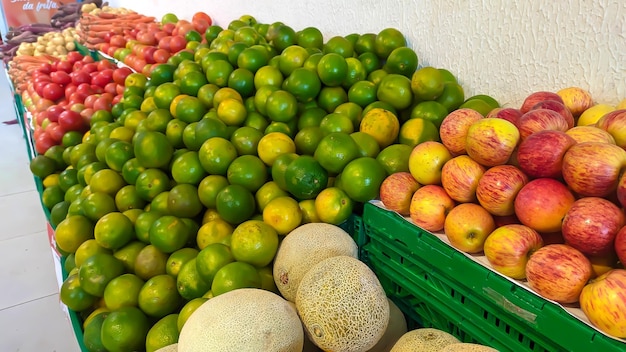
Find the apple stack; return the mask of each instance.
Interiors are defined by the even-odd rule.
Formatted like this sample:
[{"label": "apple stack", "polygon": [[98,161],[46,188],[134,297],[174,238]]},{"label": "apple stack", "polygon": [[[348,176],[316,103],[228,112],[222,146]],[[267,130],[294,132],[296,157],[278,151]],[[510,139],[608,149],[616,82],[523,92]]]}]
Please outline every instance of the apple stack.
[{"label": "apple stack", "polygon": [[497,108],[485,116],[471,109],[459,109],[446,116],[440,127],[440,142],[431,141],[415,145],[409,158],[409,172],[392,174],[382,183],[380,197],[385,207],[410,218],[413,223],[430,232],[443,233],[453,247],[470,254],[484,255],[494,270],[508,277],[522,281],[543,298],[576,308],[580,307],[592,324],[609,335],[626,339],[626,215],[626,103],[610,109],[596,108],[589,93],[579,87],[570,87],[556,93],[541,91],[530,94],[519,108]]}]

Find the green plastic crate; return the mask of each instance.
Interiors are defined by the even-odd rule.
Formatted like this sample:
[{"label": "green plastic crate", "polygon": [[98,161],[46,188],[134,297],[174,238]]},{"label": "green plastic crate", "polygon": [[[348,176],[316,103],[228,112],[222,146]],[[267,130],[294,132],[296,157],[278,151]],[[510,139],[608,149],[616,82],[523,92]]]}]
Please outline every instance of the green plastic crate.
[{"label": "green plastic crate", "polygon": [[575,318],[558,306],[553,304],[471,260],[433,235],[419,228],[398,215],[372,204],[366,204],[362,216],[364,241],[361,259],[369,265],[378,276],[387,294],[409,318],[410,325],[437,328],[449,332],[465,342],[472,342],[491,346],[501,351],[604,351],[626,351],[626,343],[609,338]]}]

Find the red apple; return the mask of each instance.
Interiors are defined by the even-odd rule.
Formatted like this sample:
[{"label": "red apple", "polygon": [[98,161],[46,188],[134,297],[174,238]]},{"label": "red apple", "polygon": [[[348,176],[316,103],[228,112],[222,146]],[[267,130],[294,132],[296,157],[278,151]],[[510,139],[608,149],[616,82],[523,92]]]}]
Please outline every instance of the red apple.
[{"label": "red apple", "polygon": [[461,203],[472,202],[476,200],[476,189],[479,181],[486,169],[483,166],[466,155],[461,155],[451,159],[444,164],[441,175],[441,184],[451,198],[456,201]]},{"label": "red apple", "polygon": [[522,140],[526,139],[527,137],[536,132],[544,130],[556,130],[565,132],[569,127],[568,122],[564,119],[562,115],[553,110],[545,109],[536,109],[529,111],[520,117],[518,124],[520,135]]},{"label": "red apple", "polygon": [[543,239],[536,231],[524,225],[518,224],[513,224],[500,227],[494,230],[487,238],[484,245],[484,252],[486,257],[494,270],[508,277],[520,280],[526,278],[526,264],[530,256],[536,251],[543,246]]},{"label": "red apple", "polygon": [[608,272],[597,278],[583,288],[580,297],[580,307],[586,316],[592,324],[602,331],[614,337],[621,338],[626,338],[626,295],[624,294],[626,286],[626,270],[620,269],[616,269]]},{"label": "red apple", "polygon": [[545,100],[540,102],[533,106],[531,110],[540,109],[547,109],[552,110],[562,115],[568,125],[568,128],[571,128],[575,126],[575,121],[573,116],[571,112],[563,103],[553,100]]},{"label": "red apple", "polygon": [[442,122],[439,130],[441,142],[445,145],[452,154],[457,155],[466,154],[466,136],[470,125],[484,117],[475,110],[467,108],[454,110],[446,116]]},{"label": "red apple", "polygon": [[594,125],[587,125],[585,126],[576,126],[567,130],[568,131],[564,132],[574,139],[577,143],[592,142],[602,142],[612,144],[616,144],[615,140],[611,134],[599,128]]},{"label": "red apple", "polygon": [[380,200],[387,209],[397,212],[404,216],[408,216],[410,213],[410,206],[413,195],[420,186],[410,173],[406,172],[399,172],[389,175],[382,183],[380,189]]},{"label": "red apple", "polygon": [[515,212],[521,223],[534,229],[539,232],[556,232],[561,230],[562,219],[575,201],[575,197],[564,184],[554,179],[548,178],[539,178],[531,181],[524,185],[517,195],[514,201]]},{"label": "red apple", "polygon": [[592,271],[591,263],[581,252],[567,245],[561,244],[551,244],[538,249],[529,259],[526,266],[526,277],[529,287],[544,298],[565,304],[577,302],[581,292],[591,277]]},{"label": "red apple", "polygon": [[587,91],[579,87],[569,87],[560,90],[555,93],[562,98],[564,104],[570,111],[574,117],[577,117],[594,104],[591,94]]},{"label": "red apple", "polygon": [[510,122],[506,120],[498,118],[483,118],[473,123],[468,130],[466,140],[466,147],[467,153],[472,159],[485,166],[493,166],[505,164],[510,158],[520,139],[520,134],[516,126]]},{"label": "red apple", "polygon": [[601,129],[605,130],[611,134],[615,138],[616,144],[626,150],[626,109],[622,109],[620,110],[616,110],[608,113],[603,116],[596,122],[596,126]]},{"label": "red apple", "polygon": [[444,232],[449,241],[452,246],[461,251],[468,253],[479,253],[483,251],[483,246],[486,239],[495,228],[495,223],[492,215],[479,205],[472,203],[463,203],[452,208],[445,218],[444,225]]},{"label": "red apple", "polygon": [[622,265],[626,268],[626,226],[625,226],[618,232],[615,238],[615,242],[614,245],[615,251]]},{"label": "red apple", "polygon": [[528,177],[518,168],[512,165],[499,165],[491,168],[486,171],[479,181],[476,190],[476,194],[479,204],[495,216],[508,216],[515,215],[514,200],[520,190],[528,181]]},{"label": "red apple", "polygon": [[624,172],[620,178],[618,182],[618,185],[616,190],[616,194],[617,200],[622,207],[626,209],[626,172]]},{"label": "red apple", "polygon": [[520,109],[523,114],[531,110],[533,106],[542,101],[549,100],[554,100],[563,103],[563,101],[561,97],[555,93],[546,91],[539,91],[531,94],[525,99]]},{"label": "red apple", "polygon": [[606,255],[614,251],[614,244],[615,238],[618,232],[624,225],[625,221],[625,217],[621,209],[611,202],[603,198],[595,197],[585,197],[579,199],[573,203],[563,219],[562,228],[562,232],[565,243],[579,250],[584,254],[589,256]]},{"label": "red apple", "polygon": [[411,174],[417,182],[423,185],[434,184],[440,184],[441,180],[441,172],[444,164],[453,157],[443,143],[432,141],[426,141],[415,146],[409,156],[409,170]]},{"label": "red apple", "polygon": [[618,258],[615,253],[611,253],[607,255],[591,256],[587,256],[592,266],[592,279],[600,276],[609,271],[618,268]]},{"label": "red apple", "polygon": [[497,108],[492,110],[487,114],[486,118],[499,118],[504,119],[512,123],[517,126],[519,119],[522,115],[519,109],[511,108]]},{"label": "red apple", "polygon": [[428,231],[434,232],[442,230],[444,226],[445,219],[450,210],[455,207],[455,203],[441,186],[435,185],[426,185],[416,190],[412,197],[410,207],[410,218],[416,225]]},{"label": "red apple", "polygon": [[517,151],[517,162],[520,168],[524,173],[533,178],[541,178],[545,177],[554,178],[560,178],[561,174],[563,157],[567,150],[577,142],[564,132],[552,130],[543,130],[532,134],[522,141]]},{"label": "red apple", "polygon": [[616,190],[618,183],[620,174],[626,163],[626,151],[618,146],[610,144],[598,142],[587,142],[577,144],[571,147],[564,155],[562,171],[563,177],[568,186],[575,192],[583,196],[606,197]]}]

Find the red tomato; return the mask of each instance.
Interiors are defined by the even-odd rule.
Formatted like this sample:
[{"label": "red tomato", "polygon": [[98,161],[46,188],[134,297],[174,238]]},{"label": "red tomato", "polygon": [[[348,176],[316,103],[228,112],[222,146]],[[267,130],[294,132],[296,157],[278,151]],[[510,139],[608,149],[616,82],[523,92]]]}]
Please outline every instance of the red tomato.
[{"label": "red tomato", "polygon": [[45,132],[43,128],[39,125],[36,125],[34,128],[33,133],[33,137],[35,140],[39,138],[39,136]]},{"label": "red tomato", "polygon": [[92,84],[91,87],[92,91],[96,94],[100,94],[104,92],[104,89],[98,85],[96,85]]},{"label": "red tomato", "polygon": [[96,100],[93,105],[93,107],[94,111],[101,110],[103,110],[110,111],[112,107],[112,103],[113,97],[108,97],[103,94],[103,95],[96,99]]},{"label": "red tomato", "polygon": [[48,149],[54,145],[56,145],[50,136],[43,131],[42,132],[44,133],[39,134],[35,140],[35,148],[38,154],[44,154]]},{"label": "red tomato", "polygon": [[115,35],[111,37],[109,42],[111,46],[121,48],[125,47],[127,42],[123,35]]},{"label": "red tomato", "polygon": [[110,61],[105,59],[106,60],[101,60],[97,62],[97,69],[98,71],[102,71],[108,69],[113,69],[117,66]]},{"label": "red tomato", "polygon": [[84,104],[86,108],[93,108],[94,102],[98,99],[99,95],[95,94],[94,94],[87,96],[84,100],[83,104]]},{"label": "red tomato", "polygon": [[74,83],[70,83],[66,85],[65,90],[65,94],[64,92],[65,97],[69,97],[70,95],[76,91],[77,87]]},{"label": "red tomato", "polygon": [[33,83],[33,87],[37,95],[41,97],[42,95],[43,97],[43,90],[46,85],[50,83],[50,82],[41,81],[37,81]]},{"label": "red tomato", "polygon": [[165,23],[164,25],[163,23],[161,30],[170,35],[172,34],[175,27],[175,24],[173,23]]},{"label": "red tomato", "polygon": [[82,84],[88,83],[92,80],[91,79],[90,75],[84,70],[81,70],[70,73],[71,80],[72,78],[72,83],[78,86]]},{"label": "red tomato", "polygon": [[47,110],[43,110],[45,111],[38,112],[34,114],[36,125],[37,126],[41,126],[45,119],[46,120],[48,118],[48,114]]},{"label": "red tomato", "polygon": [[154,58],[154,53],[157,49],[156,47],[152,46],[148,46],[143,49],[140,57],[144,59],[146,62],[150,64],[155,63]]},{"label": "red tomato", "polygon": [[50,63],[42,63],[38,69],[36,70],[39,72],[47,74],[51,73],[52,67]]},{"label": "red tomato", "polygon": [[194,25],[195,30],[202,34],[206,32],[207,28],[210,27],[210,23],[208,21],[201,19],[193,21],[192,20],[193,27]]},{"label": "red tomato", "polygon": [[69,110],[65,110],[59,117],[58,124],[67,131],[80,131],[85,128],[85,124],[83,119],[79,113],[75,111]]},{"label": "red tomato", "polygon": [[172,36],[171,35],[167,35],[160,39],[157,46],[159,49],[163,49],[169,52],[170,50],[170,44]]},{"label": "red tomato", "polygon": [[46,117],[52,122],[57,122],[60,115],[65,109],[62,106],[58,105],[52,105],[45,110],[46,113]]},{"label": "red tomato", "polygon": [[42,97],[50,100],[55,101],[59,99],[63,96],[64,92],[64,89],[59,84],[55,83],[52,82],[45,85],[42,92]]},{"label": "red tomato", "polygon": [[83,94],[85,97],[89,95],[94,94],[94,92],[91,87],[91,85],[87,82],[78,84],[76,92],[80,94]]},{"label": "red tomato", "polygon": [[56,66],[56,70],[59,71],[64,71],[67,73],[73,72],[72,71],[73,63],[68,61],[58,61]]},{"label": "red tomato", "polygon": [[98,70],[97,68],[97,64],[94,62],[91,62],[87,63],[83,66],[82,71],[87,73],[90,74]]},{"label": "red tomato", "polygon": [[120,102],[123,98],[123,94],[117,93],[119,94],[115,95],[112,101],[112,105],[114,105]]},{"label": "red tomato", "polygon": [[210,26],[212,23],[212,18],[207,14],[201,11],[197,12],[192,16],[192,22],[199,21],[197,20],[202,20],[206,21]]},{"label": "red tomato", "polygon": [[169,44],[171,53],[176,53],[186,48],[187,42],[183,36],[179,35],[173,35],[171,39]]},{"label": "red tomato", "polygon": [[45,132],[48,134],[55,144],[59,144],[60,143],[65,132],[65,131],[61,125],[55,122],[50,122],[46,127]]},{"label": "red tomato", "polygon": [[55,71],[50,73],[50,77],[52,81],[53,82],[61,85],[65,85],[71,82],[72,80],[68,72],[62,71]]},{"label": "red tomato", "polygon": [[131,69],[127,67],[121,67],[113,70],[113,74],[112,77],[114,82],[120,85],[123,85],[127,76],[132,73]]},{"label": "red tomato", "polygon": [[74,63],[83,60],[83,55],[81,54],[77,51],[70,51],[69,53],[68,51],[66,58],[68,62]]},{"label": "red tomato", "polygon": [[157,63],[166,63],[169,59],[171,55],[170,54],[167,50],[163,49],[158,49],[154,52],[153,56],[154,62]]},{"label": "red tomato", "polygon": [[117,83],[113,82],[110,82],[106,84],[104,88],[104,91],[108,93],[115,94],[117,93]]},{"label": "red tomato", "polygon": [[83,57],[82,61],[86,63],[94,63],[95,61],[91,55],[88,55]]},{"label": "red tomato", "polygon": [[163,38],[169,35],[167,34],[169,33],[165,33],[167,32],[161,30],[155,33],[155,38],[157,42],[157,43]]},{"label": "red tomato", "polygon": [[96,85],[102,88],[104,88],[107,84],[112,82],[113,81],[112,77],[113,73],[113,69],[106,69],[104,70],[99,72],[95,75],[93,76],[91,80],[91,84]]}]

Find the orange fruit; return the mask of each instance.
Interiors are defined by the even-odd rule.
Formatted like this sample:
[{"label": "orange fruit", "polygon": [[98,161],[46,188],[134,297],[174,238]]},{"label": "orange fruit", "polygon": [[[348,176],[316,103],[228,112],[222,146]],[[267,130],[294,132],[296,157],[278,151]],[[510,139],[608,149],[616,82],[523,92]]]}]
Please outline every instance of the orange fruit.
[{"label": "orange fruit", "polygon": [[256,72],[263,67],[265,67],[268,61],[267,55],[257,47],[247,47],[241,51],[237,59],[237,67],[244,68],[252,72]]},{"label": "orange fruit", "polygon": [[159,169],[153,168],[142,171],[137,177],[135,186],[139,196],[146,201],[150,202],[159,194],[170,189],[170,180],[166,173]]},{"label": "orange fruit", "polygon": [[76,312],[82,312],[94,306],[99,298],[88,293],[81,287],[78,274],[68,275],[61,285],[59,294],[61,302],[67,306],[70,309]]},{"label": "orange fruit", "polygon": [[272,132],[263,136],[259,141],[257,148],[258,156],[266,165],[271,167],[277,157],[282,154],[287,153],[294,153],[296,150],[295,142],[286,134],[278,132]]},{"label": "orange fruit", "polygon": [[262,213],[265,207],[269,202],[275,198],[283,196],[289,196],[289,194],[284,190],[280,188],[278,184],[274,181],[269,181],[259,188],[255,194],[256,205],[259,211]]},{"label": "orange fruit", "polygon": [[178,99],[175,106],[175,109],[172,113],[173,116],[184,122],[188,123],[197,122],[201,120],[208,110],[204,104],[199,98],[193,96],[181,95],[182,98]]},{"label": "orange fruit", "polygon": [[375,38],[374,45],[374,50],[378,57],[382,59],[386,59],[390,55],[393,50],[397,48],[406,46],[406,40],[403,34],[398,30],[394,28],[385,28],[378,33]]},{"label": "orange fruit", "polygon": [[295,97],[289,92],[282,90],[277,90],[269,94],[265,103],[265,107],[268,118],[273,121],[280,122],[285,122],[290,121],[296,117],[298,108],[298,103]]},{"label": "orange fruit", "polygon": [[115,278],[110,281],[105,288],[103,297],[105,306],[111,311],[117,310],[123,307],[136,306],[138,305],[138,296],[140,291],[144,284],[143,280],[134,274],[126,273]]},{"label": "orange fruit", "polygon": [[214,137],[205,141],[200,148],[198,155],[201,165],[208,174],[217,175],[226,175],[229,166],[237,157],[237,151],[232,143],[227,139],[220,137]]},{"label": "orange fruit", "polygon": [[[105,215],[112,212],[117,211],[117,209],[114,198],[110,195],[105,193],[99,192],[95,192],[88,195],[80,202],[80,206],[84,215],[89,219],[93,221],[96,221]],[[71,206],[68,210],[70,213]]]},{"label": "orange fruit", "polygon": [[200,250],[213,243],[219,243],[230,246],[232,233],[234,229],[233,226],[224,220],[218,217],[218,218],[208,220],[201,226],[197,233],[196,242]]},{"label": "orange fruit", "polygon": [[139,253],[146,245],[146,243],[139,241],[133,240],[123,247],[117,250],[113,253],[114,257],[115,257],[122,262],[127,272],[131,273],[135,273],[135,262],[137,257]]},{"label": "orange fruit", "polygon": [[341,85],[347,77],[348,67],[346,60],[342,55],[335,53],[326,53],[320,60],[317,66],[317,72],[320,79],[323,84],[330,87]]},{"label": "orange fruit", "polygon": [[120,212],[111,212],[100,218],[96,223],[94,229],[94,237],[96,241],[101,247],[113,250],[121,248],[129,242],[135,237],[134,226],[130,219]]},{"label": "orange fruit", "polygon": [[411,88],[411,80],[405,76],[397,74],[389,74],[383,77],[378,86],[377,95],[378,100],[388,103],[396,109],[401,110],[411,106],[413,95]]},{"label": "orange fruit", "polygon": [[318,127],[321,121],[328,113],[327,111],[319,107],[313,107],[305,109],[298,117],[297,129],[301,130],[307,127]]},{"label": "orange fruit", "polygon": [[181,309],[178,315],[177,323],[178,331],[181,331],[185,323],[189,317],[197,308],[208,300],[208,298],[200,297],[199,298],[195,298],[187,302]]},{"label": "orange fruit", "polygon": [[279,87],[271,85],[265,85],[258,88],[255,94],[254,99],[254,104],[257,111],[263,116],[267,116],[267,111],[266,107],[269,96],[274,92],[279,90]]},{"label": "orange fruit", "polygon": [[307,27],[296,33],[296,40],[298,45],[307,48],[313,48],[322,49],[323,45],[323,35],[320,30],[314,27]]},{"label": "orange fruit", "polygon": [[444,83],[443,93],[435,100],[447,108],[449,113],[450,112],[458,108],[464,101],[464,91],[461,85],[457,83]]},{"label": "orange fruit", "polygon": [[236,261],[225,265],[216,273],[210,288],[214,297],[233,290],[241,288],[261,288],[261,278],[255,266],[241,261]]},{"label": "orange fruit", "polygon": [[279,241],[277,232],[273,227],[261,220],[248,220],[238,225],[234,230],[232,236],[230,249],[235,260],[253,265],[258,268],[268,265],[273,259],[277,251]]},{"label": "orange fruit", "polygon": [[178,319],[178,314],[173,313],[166,316],[157,321],[149,330],[146,336],[146,352],[153,352],[177,342],[179,335],[179,331],[177,323]]},{"label": "orange fruit", "polygon": [[327,135],[331,133],[346,133],[348,134],[354,132],[354,126],[352,120],[346,115],[338,112],[334,112],[325,116],[320,123],[320,128],[323,134]]},{"label": "orange fruit", "polygon": [[326,86],[321,89],[317,99],[318,106],[323,109],[330,113],[334,111],[338,106],[344,103],[348,102],[348,95],[344,88],[339,86],[333,87]]},{"label": "orange fruit", "polygon": [[169,215],[164,215],[155,220],[149,228],[149,235],[150,243],[163,253],[172,253],[184,247],[188,240],[190,235],[188,226],[179,218]]},{"label": "orange fruit", "polygon": [[96,253],[85,260],[78,271],[79,278],[81,287],[88,293],[94,296],[101,297],[103,296],[106,285],[114,278],[123,274],[125,269],[121,261],[116,258],[111,254],[105,253]]},{"label": "orange fruit", "polygon": [[328,180],[328,173],[314,157],[305,155],[298,157],[287,165],[284,175],[286,190],[300,200],[314,198],[327,186]]},{"label": "orange fruit", "polygon": [[361,54],[357,57],[362,64],[364,68],[368,78],[369,79],[370,74],[375,71],[380,70],[383,72],[387,71],[381,70],[382,66],[381,61],[375,53],[371,52],[366,52]]},{"label": "orange fruit", "polygon": [[170,105],[174,99],[181,93],[179,86],[171,82],[166,82],[157,86],[155,90],[153,95],[154,103],[157,108],[166,109],[170,110]]},{"label": "orange fruit", "polygon": [[360,156],[358,144],[353,140],[349,134],[341,132],[335,132],[327,135],[320,141],[314,153],[314,157],[328,172],[336,174],[340,173],[347,164],[354,159]]},{"label": "orange fruit", "polygon": [[254,78],[254,85],[257,90],[264,86],[272,86],[276,88],[280,88],[284,80],[284,76],[278,68],[270,66],[263,66],[256,71]]},{"label": "orange fruit", "polygon": [[169,192],[167,200],[167,208],[170,214],[180,217],[187,218],[192,218],[200,214],[203,208],[198,195],[198,190],[196,186],[191,184],[176,184]]},{"label": "orange fruit", "polygon": [[221,101],[217,108],[217,114],[218,118],[228,126],[238,126],[242,125],[245,120],[247,116],[247,111],[244,104],[240,100],[232,98],[228,98]]},{"label": "orange fruit", "polygon": [[376,34],[372,33],[365,33],[360,35],[359,35],[354,45],[354,49],[357,54],[361,54],[367,52],[373,52],[375,44]]},{"label": "orange fruit", "polygon": [[102,323],[101,334],[102,343],[105,348],[110,351],[119,350],[125,350],[129,351],[136,350],[143,350],[145,346],[145,339],[150,327],[150,322],[144,313],[138,307],[123,307],[118,310],[109,313]]},{"label": "orange fruit", "polygon": [[[228,180],[231,185],[241,185],[251,192],[255,192],[268,180],[268,172],[267,167],[263,161],[258,157],[254,155],[242,155],[233,160],[228,167],[226,175]],[[295,144],[293,149],[295,150]]]},{"label": "orange fruit", "polygon": [[140,291],[138,297],[138,305],[140,309],[150,317],[161,318],[178,310],[182,302],[182,297],[178,294],[176,278],[167,274],[161,274],[153,277],[146,281]]},{"label": "orange fruit", "polygon": [[89,185],[91,192],[99,192],[108,194],[114,196],[122,187],[126,185],[125,181],[120,173],[111,169],[103,169],[95,172],[89,181]]},{"label": "orange fruit", "polygon": [[380,148],[384,148],[391,144],[395,141],[399,134],[400,126],[398,119],[392,112],[378,108],[374,108],[365,113],[362,118],[360,125],[360,132],[361,132],[371,135],[379,144]]},{"label": "orange fruit", "polygon": [[302,67],[309,55],[307,49],[297,45],[291,45],[283,50],[279,56],[278,63],[278,67],[282,74],[286,77],[290,75],[295,69]]},{"label": "orange fruit", "polygon": [[352,213],[354,204],[352,199],[348,196],[346,192],[337,187],[328,187],[321,192],[314,200],[314,205],[315,213],[319,221],[331,224],[338,225],[346,221]]},{"label": "orange fruit", "polygon": [[231,143],[233,144],[239,155],[253,155],[257,154],[258,145],[260,141],[264,135],[262,131],[250,126],[242,126],[235,130],[232,134],[230,138]]},{"label": "orange fruit", "polygon": [[196,269],[202,280],[208,284],[211,284],[216,273],[225,265],[235,261],[234,257],[229,246],[221,243],[212,243],[203,248],[198,254],[196,258]]},{"label": "orange fruit", "polygon": [[365,80],[360,81],[355,83],[349,88],[348,93],[348,100],[357,104],[362,107],[364,107],[372,103],[377,100],[376,91],[377,93],[377,86],[373,82]]},{"label": "orange fruit", "polygon": [[384,67],[389,73],[398,74],[411,78],[413,74],[417,69],[418,65],[418,58],[416,53],[411,48],[405,47],[399,47],[391,51],[385,63]]},{"label": "orange fruit", "polygon": [[302,224],[309,223],[321,222],[319,217],[315,208],[315,199],[309,199],[307,200],[303,200],[299,202],[299,206],[302,213]]},{"label": "orange fruit", "polygon": [[334,111],[336,113],[342,114],[348,117],[351,121],[354,129],[358,129],[362,118],[362,114],[363,110],[361,106],[353,102],[346,102],[336,107]]},{"label": "orange fruit", "polygon": [[182,154],[174,159],[171,168],[172,179],[178,183],[186,183],[196,185],[207,175],[201,164],[199,159],[198,152],[190,151]]},{"label": "orange fruit", "polygon": [[176,278],[183,264],[196,257],[199,252],[196,248],[185,247],[171,253],[168,258],[166,262],[166,273]]},{"label": "orange fruit", "polygon": [[289,164],[300,156],[294,153],[287,153],[281,155],[276,158],[271,168],[271,176],[273,181],[283,190],[287,190],[285,175],[286,170]]},{"label": "orange fruit", "polygon": [[420,118],[432,122],[438,129],[444,119],[448,115],[448,111],[445,106],[438,102],[433,100],[434,101],[426,101],[420,102],[413,107],[411,111],[410,118]]},{"label": "orange fruit", "polygon": [[197,257],[196,257],[183,264],[176,279],[178,293],[186,300],[190,300],[201,297],[211,289],[211,284],[203,280],[197,269]]},{"label": "orange fruit", "polygon": [[173,148],[164,134],[159,132],[147,131],[143,131],[137,133],[133,139],[134,153],[140,165],[146,168],[160,168],[168,165],[173,153]]},{"label": "orange fruit", "polygon": [[414,147],[403,144],[392,144],[382,150],[381,151],[376,158],[376,159],[384,168],[388,175],[398,172],[409,172],[408,161],[411,152]]},{"label": "orange fruit", "polygon": [[442,74],[437,68],[431,67],[423,67],[413,73],[411,80],[411,89],[417,100],[435,100],[443,93],[444,87],[444,79]]},{"label": "orange fruit", "polygon": [[205,70],[207,81],[220,87],[226,87],[228,82],[228,78],[234,70],[233,65],[229,61],[225,60],[215,60],[208,63]]},{"label": "orange fruit", "polygon": [[77,249],[74,255],[74,263],[75,267],[80,267],[84,262],[87,258],[97,253],[107,253],[111,255],[112,251],[99,245],[97,241],[93,238],[90,238],[82,243]]},{"label": "orange fruit", "polygon": [[345,89],[349,89],[352,85],[367,78],[367,71],[363,65],[361,61],[353,57],[349,57],[345,59],[348,66],[345,79],[342,83],[342,85]]},{"label": "orange fruit", "polygon": [[136,256],[134,266],[136,275],[142,279],[147,280],[154,276],[166,273],[166,263],[168,258],[167,254],[161,251],[153,245],[149,244],[142,248]]},{"label": "orange fruit", "polygon": [[253,195],[250,190],[239,184],[230,184],[219,192],[216,198],[216,208],[221,218],[233,225],[235,225],[243,222],[250,218],[255,212],[255,200]]},{"label": "orange fruit", "polygon": [[340,36],[336,36],[329,38],[326,42],[323,47],[323,54],[334,53],[340,55],[345,58],[349,58],[353,56],[354,52],[354,48],[352,43],[344,37]]},{"label": "orange fruit", "polygon": [[300,67],[293,70],[285,80],[283,86],[286,91],[290,93],[296,98],[298,102],[305,103],[313,101],[319,93],[322,87],[321,82],[316,72],[305,68]]},{"label": "orange fruit", "polygon": [[420,118],[411,118],[402,125],[399,134],[399,142],[408,146],[413,147],[420,143],[427,141],[439,141],[439,132],[436,126],[431,121]]},{"label": "orange fruit", "polygon": [[155,196],[154,198],[146,208],[146,209],[150,211],[154,211],[164,215],[171,215],[168,207],[168,203],[169,191],[164,191]]},{"label": "orange fruit", "polygon": [[321,128],[316,126],[311,126],[299,130],[294,139],[294,142],[296,146],[296,152],[301,155],[313,155],[320,141],[324,138],[324,134]]},{"label": "orange fruit", "polygon": [[376,159],[368,157],[362,157],[353,160],[345,166],[341,174],[341,184],[342,188],[351,199],[358,202],[365,202],[377,198],[379,194],[379,189],[387,174],[384,168]]},{"label": "orange fruit", "polygon": [[218,193],[224,188],[229,185],[229,183],[226,177],[221,175],[209,175],[202,179],[198,186],[198,196],[200,201],[205,207],[210,208],[214,208],[216,204],[216,198]]},{"label": "orange fruit", "polygon": [[267,203],[262,211],[263,222],[273,227],[279,235],[286,235],[302,223],[302,213],[298,201],[288,196],[280,196],[271,200]]},{"label": "orange fruit", "polygon": [[251,96],[254,92],[254,73],[248,69],[242,68],[236,68],[231,73],[228,78],[228,87],[229,87],[239,92],[242,97],[247,97]]}]

